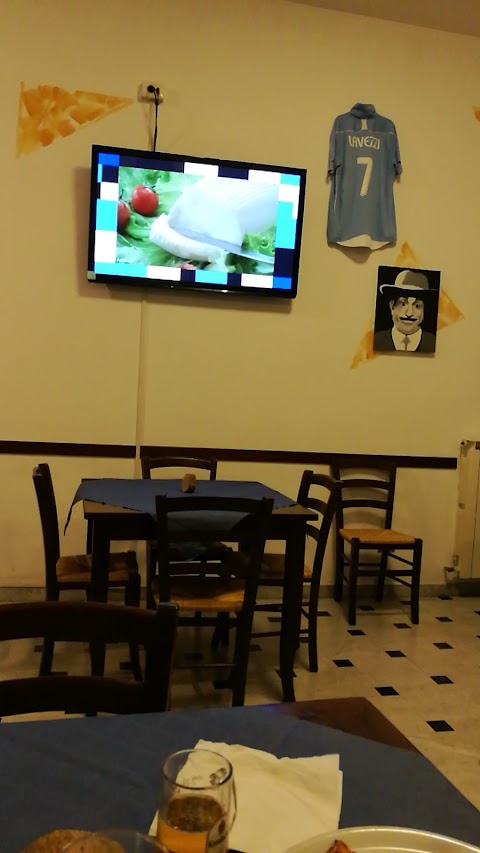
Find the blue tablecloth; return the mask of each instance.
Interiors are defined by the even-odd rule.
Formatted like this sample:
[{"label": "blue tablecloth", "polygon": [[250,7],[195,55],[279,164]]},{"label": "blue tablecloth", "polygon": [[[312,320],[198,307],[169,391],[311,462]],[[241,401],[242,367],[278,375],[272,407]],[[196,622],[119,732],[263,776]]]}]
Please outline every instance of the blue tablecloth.
[{"label": "blue tablecloth", "polygon": [[340,826],[373,825],[397,825],[437,832],[475,844],[480,844],[480,812],[423,756],[280,715],[270,707],[256,707],[38,722],[0,725],[0,848],[3,853],[16,853],[29,840],[55,828],[97,829],[115,825],[147,831],[156,809],[159,769],[163,758],[174,750],[193,746],[199,738],[240,744],[267,750],[279,757],[292,757],[338,753],[344,776],[344,789]]},{"label": "blue tablecloth", "polygon": [[[80,500],[89,500],[109,505],[122,507],[147,513],[154,517],[156,516],[155,501],[156,494],[168,497],[189,497],[188,493],[182,492],[180,479],[135,479],[107,478],[82,482],[78,488],[69,511],[65,528],[68,526],[73,506]],[[294,505],[296,501],[260,483],[251,481],[197,480],[194,496],[245,498],[259,499],[263,497],[274,498],[274,509]],[[205,514],[204,528],[217,527],[218,513]],[[238,514],[226,514],[234,520],[238,520]],[[176,513],[177,523],[181,524],[180,514]],[[229,526],[227,521],[225,529]]]}]

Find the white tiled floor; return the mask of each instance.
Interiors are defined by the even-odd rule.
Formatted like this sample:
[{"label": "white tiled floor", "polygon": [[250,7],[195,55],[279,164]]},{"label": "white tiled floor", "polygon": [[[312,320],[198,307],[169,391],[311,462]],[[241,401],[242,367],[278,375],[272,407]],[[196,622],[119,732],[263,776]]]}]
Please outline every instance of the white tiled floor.
[{"label": "white tiled floor", "polygon": [[[297,700],[327,697],[361,695],[372,701],[476,806],[480,806],[480,598],[454,598],[428,597],[421,600],[420,626],[411,626],[408,607],[391,600],[373,610],[359,610],[356,629],[362,633],[352,634],[341,607],[330,599],[320,598],[318,624],[319,672],[309,673],[307,647],[302,641],[297,657],[295,685]],[[252,640],[246,704],[281,701],[280,680],[277,674],[278,638],[263,638]],[[172,709],[191,707],[228,706],[231,700],[229,691],[214,689],[209,671],[185,669],[173,672]],[[0,645],[0,679],[37,673],[39,655],[30,642]],[[89,671],[87,649],[58,645],[53,668],[73,672]],[[209,655],[209,633],[189,629],[181,632],[176,659],[186,664],[185,654]],[[117,648],[109,654],[107,667],[110,674],[118,674],[118,662],[127,657],[126,649]],[[257,614],[255,621],[255,630],[273,630],[279,625],[270,623],[266,614]]]}]

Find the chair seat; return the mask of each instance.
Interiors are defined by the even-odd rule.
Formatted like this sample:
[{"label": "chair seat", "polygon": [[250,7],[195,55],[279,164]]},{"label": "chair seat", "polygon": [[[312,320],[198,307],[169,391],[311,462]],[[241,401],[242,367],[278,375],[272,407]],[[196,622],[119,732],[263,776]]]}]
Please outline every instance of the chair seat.
[{"label": "chair seat", "polygon": [[[88,582],[91,574],[91,555],[83,554],[81,555],[70,555],[60,557],[56,564],[56,574],[58,582]],[[115,582],[122,583],[126,583],[133,572],[139,571],[134,552],[118,552],[109,555],[109,562],[108,577],[109,583]]]},{"label": "chair seat", "polygon": [[[210,577],[191,577],[187,578],[171,578],[171,586],[170,601],[183,610],[207,612],[238,612],[242,609],[244,598],[245,585],[243,581],[232,579],[225,579]],[[159,578],[155,577],[152,582],[152,588],[154,599],[156,604],[160,603],[159,588]]]},{"label": "chair seat", "polygon": [[[261,582],[266,581],[268,584],[268,578],[273,579],[282,578],[284,574],[285,555],[277,553],[265,553],[262,560],[261,571]],[[304,580],[311,580],[312,576],[312,571],[311,567],[305,564],[304,567]]]},{"label": "chair seat", "polygon": [[414,545],[416,540],[410,535],[395,530],[389,529],[361,528],[343,528],[339,530],[339,535],[350,544],[353,538],[358,538],[361,544],[369,544],[381,546],[386,545],[393,547],[403,545]]}]

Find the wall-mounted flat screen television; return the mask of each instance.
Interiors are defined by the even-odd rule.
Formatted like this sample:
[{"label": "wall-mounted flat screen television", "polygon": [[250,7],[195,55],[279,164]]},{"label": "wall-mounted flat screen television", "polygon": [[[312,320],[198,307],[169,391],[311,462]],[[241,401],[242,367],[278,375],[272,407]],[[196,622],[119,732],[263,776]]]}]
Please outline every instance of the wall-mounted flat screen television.
[{"label": "wall-mounted flat screen television", "polygon": [[94,145],[92,151],[91,190],[88,261],[89,281],[117,285],[162,287],[172,290],[195,290],[292,298],[296,297],[297,289],[306,177],[306,169]]}]

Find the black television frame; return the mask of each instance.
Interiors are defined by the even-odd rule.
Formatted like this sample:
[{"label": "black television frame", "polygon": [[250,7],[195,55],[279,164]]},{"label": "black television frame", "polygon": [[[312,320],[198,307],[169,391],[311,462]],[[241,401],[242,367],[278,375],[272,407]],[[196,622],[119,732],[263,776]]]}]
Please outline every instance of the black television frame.
[{"label": "black television frame", "polygon": [[[297,295],[307,173],[306,169],[245,161],[161,152],[157,152],[96,144],[92,146],[89,224],[88,229],[88,268],[87,277],[90,282],[106,284],[119,287],[164,289],[171,292],[206,292],[222,295],[228,294],[240,296],[244,299],[249,296],[258,296],[277,299],[294,299]],[[291,287],[254,287],[231,282],[238,278],[238,274],[228,274],[227,283],[212,283],[194,280],[194,273],[182,269],[180,280],[172,280],[165,278],[139,277],[134,275],[116,274],[96,269],[94,255],[97,218],[97,202],[99,190],[98,163],[101,154],[117,156],[125,161],[120,165],[132,166],[134,162],[140,167],[139,161],[145,163],[145,168],[157,169],[167,171],[166,166],[173,166],[175,171],[182,171],[177,166],[185,162],[219,166],[222,172],[243,173],[250,169],[278,173],[288,176],[298,176],[298,209],[296,221],[294,248],[279,250],[289,252],[291,268]]]}]

